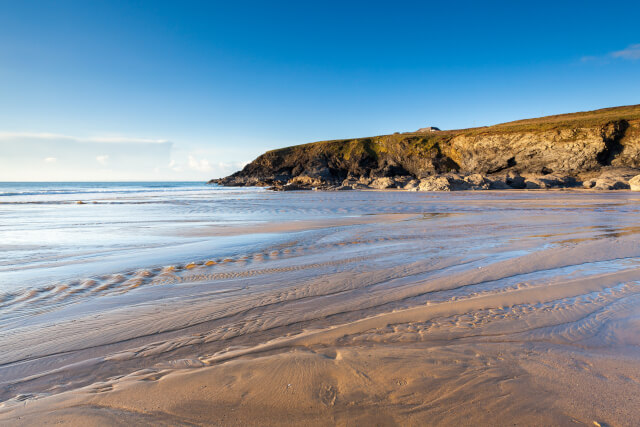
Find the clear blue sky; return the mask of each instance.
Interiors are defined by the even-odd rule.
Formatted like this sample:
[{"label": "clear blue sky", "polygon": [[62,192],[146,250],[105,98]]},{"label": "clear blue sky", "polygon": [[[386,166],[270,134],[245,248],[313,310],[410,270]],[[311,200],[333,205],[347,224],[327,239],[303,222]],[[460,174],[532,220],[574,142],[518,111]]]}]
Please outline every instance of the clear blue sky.
[{"label": "clear blue sky", "polygon": [[363,136],[413,130],[430,124],[448,129],[492,124],[516,119],[620,105],[640,103],[640,2],[563,2],[426,2],[324,1],[320,2],[54,1],[0,1],[0,179],[204,179],[229,173],[267,149],[317,140]]}]

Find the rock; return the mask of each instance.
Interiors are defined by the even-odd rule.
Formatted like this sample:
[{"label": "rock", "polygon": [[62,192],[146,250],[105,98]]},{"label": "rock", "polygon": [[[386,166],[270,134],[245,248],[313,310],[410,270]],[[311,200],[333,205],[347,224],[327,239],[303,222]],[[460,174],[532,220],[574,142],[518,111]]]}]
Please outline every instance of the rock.
[{"label": "rock", "polygon": [[640,175],[636,175],[636,176],[629,180],[629,185],[631,190],[634,191],[640,191]]},{"label": "rock", "polygon": [[404,190],[411,191],[417,191],[418,189],[419,181],[414,179],[409,181],[408,181],[403,188]]},{"label": "rock", "polygon": [[528,189],[537,189],[546,188],[546,184],[540,180],[536,178],[531,178],[533,179],[527,179],[525,182],[525,188]]},{"label": "rock", "polygon": [[395,180],[391,178],[387,177],[380,177],[382,178],[377,178],[373,179],[369,185],[371,188],[378,189],[383,189],[394,188],[395,186]]},{"label": "rock", "polygon": [[468,189],[475,190],[486,190],[490,188],[490,181],[483,175],[477,173],[469,175],[464,178],[464,182],[468,184]]},{"label": "rock", "polygon": [[334,189],[337,191],[342,191],[353,190],[355,189],[351,186],[347,185],[342,185]]},{"label": "rock", "polygon": [[463,176],[455,173],[452,173],[441,176],[448,181],[450,191],[458,191],[469,190],[472,185],[465,181]]},{"label": "rock", "polygon": [[559,188],[572,187],[578,184],[575,178],[568,176],[549,174],[545,175],[539,176],[530,176],[525,179],[525,189],[536,189]]},{"label": "rock", "polygon": [[[394,188],[412,189],[422,187],[428,191],[485,189],[490,188],[551,188],[576,186],[575,176],[588,188],[624,188],[629,181],[640,173],[640,122],[636,119],[640,111],[640,106],[569,115],[560,123],[554,117],[493,126],[431,133],[436,128],[424,128],[417,132],[329,141],[293,146],[266,152],[229,177],[211,180],[212,184],[235,186],[271,186],[279,188],[289,184],[322,188],[367,185],[377,189]],[[424,178],[425,182],[409,184],[414,178]],[[442,176],[445,180],[435,181]]]},{"label": "rock", "polygon": [[404,175],[406,176],[397,176],[393,178],[395,185],[396,188],[404,188],[408,182],[412,181],[414,179],[412,176],[408,176]]},{"label": "rock", "polygon": [[511,172],[507,173],[504,183],[508,186],[512,188],[518,189],[522,189],[526,186],[525,182],[525,178],[521,176],[520,175],[519,173],[511,171]]},{"label": "rock", "polygon": [[371,188],[369,186],[364,184],[356,183],[357,184],[351,185],[352,189],[357,190],[363,190]]},{"label": "rock", "polygon": [[433,176],[420,180],[418,187],[418,191],[451,191],[451,186],[449,181],[446,177],[442,176],[437,177]]},{"label": "rock", "polygon": [[547,188],[558,188],[575,186],[577,182],[574,177],[568,176],[552,174],[547,174],[540,178],[545,184]]},{"label": "rock", "polygon": [[500,179],[493,179],[495,180],[490,180],[489,187],[489,189],[510,189],[514,187],[509,186],[504,180]]},{"label": "rock", "polygon": [[284,185],[288,179],[280,179],[270,178],[260,179],[256,177],[248,176],[232,176],[234,175],[228,177],[219,179],[210,180],[207,184],[216,184],[226,186],[241,187],[250,186],[265,187],[280,184]]},{"label": "rock", "polygon": [[305,175],[301,175],[295,177],[289,181],[288,185],[295,185],[304,186],[317,187],[323,184],[322,180],[318,178]]},{"label": "rock", "polygon": [[277,184],[270,187],[269,186],[269,190],[276,191],[292,191],[307,190],[311,190],[316,187],[305,186],[307,185],[289,184],[284,185],[278,184]]},{"label": "rock", "polygon": [[477,174],[472,174],[468,176],[464,177],[464,181],[474,186],[482,186],[486,183],[486,179],[483,175],[479,174],[475,173]]},{"label": "rock", "polygon": [[349,177],[344,180],[343,180],[341,185],[344,186],[352,186],[358,184],[358,180],[352,177]]},{"label": "rock", "polygon": [[624,168],[607,168],[602,168],[599,178],[606,179],[614,179],[620,181],[626,182],[635,177],[639,173],[638,169]]},{"label": "rock", "polygon": [[599,178],[595,180],[595,184],[593,188],[599,190],[612,190],[629,189],[630,185],[626,182],[617,179],[611,178]]},{"label": "rock", "polygon": [[312,163],[312,164],[307,166],[303,172],[299,175],[305,175],[310,177],[319,179],[324,180],[330,180],[334,177],[330,169],[319,161],[317,161],[317,164]]},{"label": "rock", "polygon": [[586,188],[592,188],[598,190],[611,190],[630,189],[630,182],[637,174],[639,170],[626,168],[603,168],[600,174],[597,178],[592,178],[584,181],[582,185]]},{"label": "rock", "polygon": [[[536,179],[542,179],[540,175],[579,176],[595,177],[597,172],[607,168],[636,168],[636,172],[623,182],[637,175],[640,168],[640,123],[637,119],[640,106],[569,115],[560,124],[555,117],[520,121],[513,124],[432,133],[436,128],[423,128],[419,132],[328,141],[292,146],[266,152],[229,177],[210,181],[216,184],[237,186],[260,185],[273,185],[277,180],[284,184],[298,175],[320,180],[329,185],[335,185],[349,179],[348,185],[364,176],[372,179],[407,176],[426,177],[454,172],[461,174],[460,178],[453,177],[448,181],[452,187],[475,189],[485,188],[487,183],[473,183],[464,177],[476,174],[492,176],[498,173],[509,174],[504,182],[511,188],[522,188],[526,186],[525,179],[517,175],[536,175]],[[545,187],[572,186],[567,182],[543,182]],[[490,188],[495,180],[487,180]]]}]

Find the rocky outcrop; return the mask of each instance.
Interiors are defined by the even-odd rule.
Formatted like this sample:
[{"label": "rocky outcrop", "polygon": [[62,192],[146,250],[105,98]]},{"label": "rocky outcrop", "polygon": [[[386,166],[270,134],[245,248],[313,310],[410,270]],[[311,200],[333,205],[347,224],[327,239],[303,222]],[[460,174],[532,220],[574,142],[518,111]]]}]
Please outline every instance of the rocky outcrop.
[{"label": "rocky outcrop", "polygon": [[621,151],[620,143],[629,125],[625,119],[594,127],[561,129],[536,132],[488,132],[477,135],[461,135],[453,137],[449,143],[443,147],[443,152],[456,163],[461,171],[472,171],[489,174],[505,170],[510,170],[522,173],[537,173],[542,174],[557,173],[573,175],[587,171],[597,170],[611,163]]},{"label": "rocky outcrop", "polygon": [[401,189],[424,191],[478,190],[485,189],[542,189],[564,187],[582,187],[594,189],[629,189],[629,180],[640,173],[640,105],[515,122],[489,127],[463,130],[396,134],[374,137],[313,143],[270,151],[260,156],[240,171],[228,177],[210,181],[222,185],[245,186],[251,185],[272,186],[277,189],[311,188],[332,189],[344,188]]}]

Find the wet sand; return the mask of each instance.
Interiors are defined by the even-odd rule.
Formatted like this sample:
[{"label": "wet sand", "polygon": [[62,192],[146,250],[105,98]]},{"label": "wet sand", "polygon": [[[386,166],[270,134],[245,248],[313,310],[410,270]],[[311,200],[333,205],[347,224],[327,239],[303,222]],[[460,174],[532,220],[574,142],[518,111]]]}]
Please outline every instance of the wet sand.
[{"label": "wet sand", "polygon": [[[279,207],[261,223],[201,227],[179,232],[208,239],[243,235],[242,246],[222,246],[188,262],[156,264],[142,260],[138,268],[80,277],[65,283],[13,295],[0,301],[0,424],[13,425],[337,425],[591,425],[636,426],[640,421],[640,197],[633,193],[511,192],[460,193],[453,195],[386,192],[276,194],[263,196]],[[332,215],[309,215],[328,210]]]}]

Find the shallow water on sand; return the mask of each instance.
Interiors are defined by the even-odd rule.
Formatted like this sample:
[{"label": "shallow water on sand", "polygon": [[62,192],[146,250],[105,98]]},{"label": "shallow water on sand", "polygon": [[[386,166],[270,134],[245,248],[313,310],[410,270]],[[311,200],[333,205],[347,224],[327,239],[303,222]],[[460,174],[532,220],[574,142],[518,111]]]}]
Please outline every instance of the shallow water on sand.
[{"label": "shallow water on sand", "polygon": [[[511,421],[528,424],[608,423],[631,426],[638,416],[640,389],[640,196],[631,192],[485,192],[417,193],[388,191],[314,192],[269,192],[259,189],[227,189],[187,183],[53,188],[39,193],[30,186],[0,190],[0,402],[0,419],[17,422],[17,417],[56,413],[69,423],[88,418],[111,422],[123,414],[122,399],[135,401],[137,422],[252,424],[282,423],[282,412],[297,412],[291,423],[320,420],[319,424],[355,419],[365,423],[374,412],[382,422],[448,424],[471,418],[479,422]],[[219,391],[203,408],[194,408],[194,398],[184,398],[179,408],[162,400],[164,387],[180,388],[186,395],[203,386],[202,377]],[[61,413],[80,399],[107,412]],[[607,390],[607,397],[583,395],[590,386]],[[144,409],[146,392],[155,393],[154,411]],[[233,422],[221,415],[244,406]],[[275,373],[292,378],[283,385]],[[29,400],[31,413],[20,405]],[[544,392],[549,399],[534,398]]]}]

